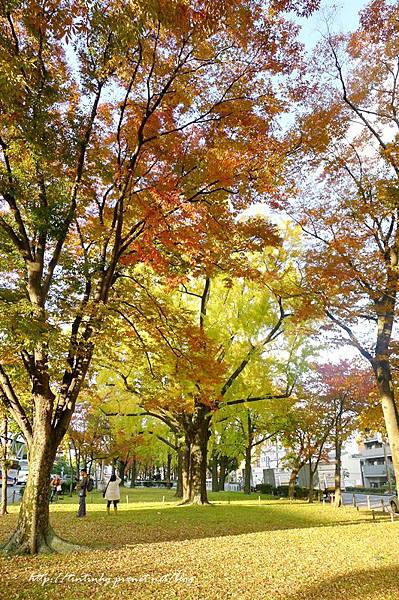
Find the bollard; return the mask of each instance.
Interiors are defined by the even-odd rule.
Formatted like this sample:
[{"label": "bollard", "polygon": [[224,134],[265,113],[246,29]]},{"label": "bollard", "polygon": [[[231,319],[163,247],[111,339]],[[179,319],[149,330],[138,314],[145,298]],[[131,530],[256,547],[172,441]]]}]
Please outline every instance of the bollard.
[{"label": "bollard", "polygon": [[382,508],[382,512],[385,513],[385,509],[384,500],[382,497],[381,502]]},{"label": "bollard", "polygon": [[356,501],[356,497],[355,494],[352,494],[352,501],[353,507],[356,507],[357,505]]},{"label": "bollard", "polygon": [[12,499],[12,503],[16,502],[15,501],[15,488],[13,491]]},{"label": "bollard", "polygon": [[392,510],[390,514],[391,520],[392,524],[394,521],[394,514]]},{"label": "bollard", "polygon": [[165,501],[165,496],[163,496],[162,499],[162,503],[166,502]]},{"label": "bollard", "polygon": [[325,498],[322,498],[322,505],[325,506]]},{"label": "bollard", "polygon": [[367,500],[367,505],[369,510],[371,509],[370,496],[368,495],[366,496]]},{"label": "bollard", "polygon": [[259,506],[261,502],[261,498],[259,495],[258,500],[258,501]]},{"label": "bollard", "polygon": [[126,502],[128,505],[129,501],[129,497],[130,496],[126,495]]},{"label": "bollard", "polygon": [[370,512],[372,512],[372,520],[375,521],[375,513],[374,509]]}]

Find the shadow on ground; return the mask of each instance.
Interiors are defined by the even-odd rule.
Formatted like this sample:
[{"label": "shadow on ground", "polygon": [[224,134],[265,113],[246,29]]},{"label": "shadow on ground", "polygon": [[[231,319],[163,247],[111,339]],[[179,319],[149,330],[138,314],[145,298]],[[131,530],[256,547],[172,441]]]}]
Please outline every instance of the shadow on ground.
[{"label": "shadow on ground", "polygon": [[[263,505],[218,504],[204,507],[156,505],[144,508],[121,506],[117,514],[106,515],[105,507],[98,504],[89,505],[87,516],[83,519],[77,519],[73,505],[65,506],[65,510],[59,506],[51,512],[51,522],[58,535],[73,542],[96,548],[116,548],[126,545],[230,536],[259,532],[320,527],[353,525],[370,522],[370,515],[345,508],[340,514],[330,508],[302,503],[289,504],[276,502]],[[0,541],[7,538],[15,524],[16,514],[6,518],[7,528],[0,521]]]},{"label": "shadow on ground", "polygon": [[[368,599],[379,600],[394,600],[399,599],[399,566],[391,565],[381,566],[371,569],[350,572],[343,576],[328,578],[323,578],[322,582],[302,590],[300,589],[286,596],[284,600],[315,600],[331,598],[340,598],[340,600],[364,600]],[[384,560],[384,557],[375,556],[376,562]]]}]

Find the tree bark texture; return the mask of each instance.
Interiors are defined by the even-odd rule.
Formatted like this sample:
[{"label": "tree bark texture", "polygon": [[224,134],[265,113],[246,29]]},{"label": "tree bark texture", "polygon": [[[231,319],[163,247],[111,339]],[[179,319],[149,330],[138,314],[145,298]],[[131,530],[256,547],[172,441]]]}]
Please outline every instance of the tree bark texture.
[{"label": "tree bark texture", "polygon": [[0,437],[1,445],[1,460],[0,467],[2,474],[1,502],[1,506],[0,513],[1,516],[8,514],[7,507],[7,461],[8,457],[7,452],[8,425],[7,416],[8,415],[4,414],[3,419],[3,424],[1,438]]},{"label": "tree bark texture", "polygon": [[300,467],[296,467],[292,469],[289,482],[288,493],[288,498],[292,500],[294,498],[295,494],[295,489],[297,477],[300,469]]},{"label": "tree bark texture", "polygon": [[219,461],[219,478],[218,487],[219,491],[224,491],[226,477],[227,473],[228,457],[224,455],[221,455]]},{"label": "tree bark texture", "polygon": [[342,493],[341,470],[341,461],[342,447],[342,443],[339,436],[339,431],[337,431],[335,438],[335,479],[334,502],[334,506],[338,508],[342,505]]},{"label": "tree bark texture", "polygon": [[212,482],[212,492],[217,492],[219,491],[218,470],[218,457],[216,451],[213,451],[212,454],[211,464]]},{"label": "tree bark texture", "polygon": [[206,484],[207,462],[207,448],[210,435],[210,415],[206,406],[199,403],[195,408],[194,414],[184,420],[183,426],[185,434],[185,446],[183,462],[183,504],[195,504],[202,505],[209,504],[207,495]]}]

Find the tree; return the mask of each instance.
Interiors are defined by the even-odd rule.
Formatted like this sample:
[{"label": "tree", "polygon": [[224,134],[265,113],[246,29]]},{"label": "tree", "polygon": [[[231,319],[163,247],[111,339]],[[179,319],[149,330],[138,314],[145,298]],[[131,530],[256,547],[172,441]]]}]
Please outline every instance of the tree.
[{"label": "tree", "polygon": [[[281,261],[284,251],[276,251],[275,255],[265,255],[263,269],[256,270],[259,281],[242,278],[236,279],[221,276],[203,280],[193,278],[183,285],[180,291],[173,293],[160,285],[142,286],[140,296],[130,294],[131,302],[126,302],[117,327],[110,325],[113,332],[123,333],[123,345],[116,348],[115,360],[117,364],[115,381],[130,394],[130,398],[121,396],[110,403],[106,413],[156,416],[168,425],[175,434],[184,439],[183,482],[183,502],[207,504],[206,485],[207,451],[213,417],[222,408],[287,398],[305,353],[300,326],[288,309],[296,307],[297,301],[290,298],[291,287],[296,289],[293,268]],[[278,358],[273,356],[272,350],[278,350]],[[140,331],[137,313],[141,313]],[[127,323],[127,329],[122,328],[121,321]],[[120,406],[115,413],[115,400]],[[132,398],[137,411],[132,410]]]},{"label": "tree", "polygon": [[314,476],[322,459],[327,457],[327,442],[334,425],[334,421],[331,415],[326,410],[326,405],[317,394],[304,390],[303,395],[299,393],[299,400],[289,413],[286,425],[280,435],[281,442],[287,450],[284,460],[285,464],[292,469],[290,477],[288,495],[291,500],[294,496],[297,477],[300,470],[304,467],[308,466],[309,488],[308,501],[313,503]]},{"label": "tree", "polygon": [[237,463],[241,460],[245,460],[244,477],[244,493],[249,495],[251,491],[252,469],[252,462],[256,451],[261,449],[262,445],[279,434],[281,428],[285,427],[288,410],[292,404],[292,400],[279,399],[275,401],[270,400],[266,403],[262,401],[253,405],[245,403],[242,408],[233,406],[222,407],[219,416],[213,420],[214,436],[220,438],[216,447],[221,456],[232,459]]},{"label": "tree", "polygon": [[3,516],[8,514],[7,507],[7,474],[8,466],[7,462],[8,456],[7,457],[8,445],[8,417],[5,411],[0,411],[1,423],[2,424],[0,440],[1,445],[0,452],[0,468],[2,477],[1,494],[1,502],[0,515]]},{"label": "tree", "polygon": [[56,450],[66,432],[93,355],[97,332],[101,330],[105,309],[124,265],[146,261],[166,271],[182,253],[189,258],[198,254],[204,230],[223,237],[220,233],[256,193],[269,193],[279,167],[271,122],[283,106],[272,91],[270,73],[286,76],[299,62],[295,27],[281,17],[281,11],[291,8],[306,13],[313,9],[317,2],[274,2],[268,10],[261,1],[207,2],[151,2],[56,0],[50,4],[41,0],[19,0],[2,4],[0,11],[1,114],[0,121],[1,177],[0,236],[2,280],[1,304],[8,317],[2,322],[0,380],[2,397],[25,437],[29,452],[30,470],[15,533],[5,547],[5,552],[31,552],[68,549],[68,545],[55,536],[49,522],[49,477]]},{"label": "tree", "polygon": [[212,492],[224,491],[226,478],[231,471],[236,471],[239,465],[239,461],[242,457],[242,437],[239,430],[237,420],[231,415],[223,416],[220,415],[212,421],[212,435],[210,439],[210,453],[211,459],[209,468],[212,474]]},{"label": "tree", "polygon": [[342,447],[344,443],[356,430],[360,429],[362,423],[366,424],[370,415],[374,415],[375,401],[375,383],[372,372],[361,365],[347,361],[341,361],[334,364],[329,363],[317,365],[313,385],[319,392],[324,399],[326,411],[333,419],[332,437],[335,453],[335,479],[334,502],[335,507],[340,507],[342,503],[342,497],[341,490],[342,486],[341,475],[342,465],[341,461]]},{"label": "tree", "polygon": [[90,475],[95,461],[108,458],[112,441],[112,433],[110,429],[108,421],[98,409],[98,397],[95,401],[95,397],[92,393],[90,402],[86,395],[86,401],[79,404],[72,418],[68,431],[68,438],[73,450],[76,462],[76,468],[77,478],[79,478],[80,469],[85,469]]},{"label": "tree", "polygon": [[[399,415],[392,372],[392,358],[396,351],[394,328],[397,312],[399,228],[398,219],[398,144],[399,124],[397,116],[398,80],[398,54],[397,7],[386,1],[374,1],[362,12],[360,29],[349,36],[329,36],[318,49],[314,60],[312,110],[303,119],[301,142],[306,159],[301,170],[312,177],[308,186],[302,177],[300,195],[304,200],[296,217],[313,240],[307,258],[307,290],[313,304],[318,304],[340,336],[341,343],[353,345],[371,366],[374,373],[393,458],[395,477],[399,479]],[[319,173],[318,186],[314,184],[315,166]]]}]

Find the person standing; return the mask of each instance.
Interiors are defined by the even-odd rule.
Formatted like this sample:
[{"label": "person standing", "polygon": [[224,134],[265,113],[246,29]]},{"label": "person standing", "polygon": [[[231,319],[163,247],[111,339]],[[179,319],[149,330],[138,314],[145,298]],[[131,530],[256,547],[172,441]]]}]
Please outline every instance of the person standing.
[{"label": "person standing", "polygon": [[107,513],[110,514],[111,502],[114,506],[114,513],[117,514],[117,506],[119,502],[120,498],[120,491],[119,486],[122,480],[114,472],[110,478],[107,485],[103,495],[107,501]]},{"label": "person standing", "polygon": [[78,510],[77,517],[82,517],[86,516],[86,501],[88,481],[88,475],[86,470],[82,469],[80,473],[81,478],[76,487],[78,493],[79,499],[79,506]]},{"label": "person standing", "polygon": [[58,501],[58,494],[61,489],[61,480],[59,476],[55,475],[51,481],[51,488],[50,503],[54,500]]}]

